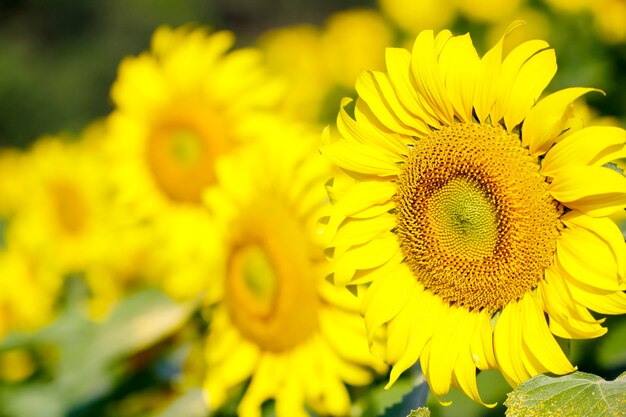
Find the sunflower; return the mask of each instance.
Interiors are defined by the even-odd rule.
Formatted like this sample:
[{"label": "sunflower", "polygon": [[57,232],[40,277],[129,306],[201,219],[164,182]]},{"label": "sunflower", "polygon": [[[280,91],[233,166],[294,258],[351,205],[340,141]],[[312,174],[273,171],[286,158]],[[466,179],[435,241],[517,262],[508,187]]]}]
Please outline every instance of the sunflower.
[{"label": "sunflower", "polygon": [[481,403],[475,377],[477,370],[499,369],[512,387],[541,372],[564,374],[575,370],[554,337],[574,339],[599,337],[607,331],[589,310],[604,314],[625,313],[626,244],[618,228],[607,216],[626,207],[626,177],[603,165],[624,155],[625,131],[611,126],[567,130],[570,104],[592,88],[567,88],[537,100],[556,72],[555,52],[542,39],[522,43],[502,60],[503,38],[480,59],[468,34],[456,37],[446,30],[436,34],[425,30],[416,37],[412,53],[400,48],[386,50],[387,72],[363,72],[356,85],[359,95],[351,118],[345,98],[337,120],[338,138],[327,133],[322,152],[348,174],[329,187],[335,201],[326,232],[334,236],[332,277],[337,285],[370,283],[361,303],[369,335],[381,327],[387,331],[385,359],[392,364],[389,385],[418,360],[435,396],[445,395],[453,385]]},{"label": "sunflower", "polygon": [[70,273],[83,271],[90,266],[103,261],[109,248],[109,236],[108,226],[104,220],[106,213],[105,201],[106,192],[102,166],[95,155],[81,142],[68,137],[56,136],[40,137],[32,147],[21,156],[21,162],[13,176],[15,183],[23,190],[28,190],[28,193],[22,192],[14,207],[7,230],[7,244],[21,247],[36,255],[40,264],[57,272],[62,275]]},{"label": "sunflower", "polygon": [[344,288],[338,289],[325,280],[327,266],[316,222],[329,203],[323,185],[330,175],[329,164],[316,153],[317,136],[277,123],[274,129],[265,128],[262,140],[219,162],[217,166],[217,175],[222,186],[209,189],[206,194],[206,205],[222,227],[226,250],[224,276],[213,278],[222,282],[222,298],[215,308],[205,349],[207,365],[205,387],[211,410],[220,407],[234,388],[252,377],[237,410],[240,416],[259,416],[262,403],[275,398],[277,416],[306,416],[305,405],[325,414],[344,415],[349,411],[350,399],[344,382],[360,386],[371,381],[372,373],[368,368],[384,371],[386,366],[370,355],[357,299]]},{"label": "sunflower", "polygon": [[198,237],[215,235],[211,222],[207,219],[201,204],[202,190],[216,182],[214,167],[217,160],[254,136],[256,126],[251,126],[249,120],[254,114],[272,109],[281,95],[281,86],[270,78],[261,64],[261,53],[254,48],[243,48],[228,52],[234,42],[234,35],[228,31],[209,32],[207,28],[186,26],[176,29],[161,26],[154,33],[150,50],[136,57],[128,57],[121,64],[111,94],[115,108],[108,121],[109,131],[106,148],[110,158],[112,176],[116,186],[118,203],[125,208],[127,217],[153,232],[157,250],[148,254],[146,274],[151,278],[167,277],[163,284],[171,295],[180,298],[196,296],[203,278],[198,275],[205,265],[212,264],[221,249]]}]

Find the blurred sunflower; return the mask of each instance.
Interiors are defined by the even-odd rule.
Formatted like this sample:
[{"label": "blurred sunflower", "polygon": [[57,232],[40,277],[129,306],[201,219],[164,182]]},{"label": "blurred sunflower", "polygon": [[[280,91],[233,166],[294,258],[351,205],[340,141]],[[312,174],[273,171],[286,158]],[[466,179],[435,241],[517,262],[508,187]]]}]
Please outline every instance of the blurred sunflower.
[{"label": "blurred sunflower", "polygon": [[310,122],[319,122],[326,119],[328,103],[336,103],[341,96],[352,90],[357,76],[362,68],[382,69],[384,66],[383,49],[392,42],[393,33],[381,14],[374,10],[362,8],[354,8],[334,13],[329,18],[324,27],[320,28],[310,25],[298,25],[268,31],[260,37],[258,43],[266,58],[269,67],[286,80],[288,87],[280,105],[280,112],[291,119]]},{"label": "blurred sunflower", "polygon": [[107,213],[105,204],[106,192],[102,167],[97,158],[82,142],[59,136],[50,136],[39,138],[32,147],[22,155],[19,167],[12,177],[22,190],[12,213],[7,231],[7,244],[25,248],[31,253],[36,254],[38,263],[62,275],[82,271],[89,266],[103,261],[109,246],[109,235],[107,223],[103,220]]},{"label": "blurred sunflower", "polygon": [[382,372],[386,367],[369,353],[365,331],[358,309],[357,299],[345,289],[335,288],[324,279],[327,269],[316,221],[328,205],[323,184],[331,173],[328,163],[316,153],[317,136],[276,122],[273,128],[267,125],[263,132],[263,140],[218,163],[217,176],[222,187],[211,188],[206,195],[207,206],[222,226],[225,238],[227,271],[223,277],[223,297],[215,309],[206,343],[207,370],[205,386],[211,410],[222,405],[231,389],[252,377],[238,408],[240,416],[259,416],[262,403],[275,398],[277,416],[306,416],[304,404],[323,414],[346,415],[350,409],[350,398],[344,382],[361,386],[372,380],[371,367]]},{"label": "blurred sunflower", "polygon": [[607,331],[588,309],[605,314],[625,313],[626,246],[620,230],[607,216],[626,208],[626,177],[603,165],[624,155],[625,130],[613,127],[591,127],[564,133],[572,101],[593,89],[567,88],[537,100],[556,72],[555,53],[544,40],[523,42],[502,60],[502,39],[480,59],[469,35],[454,36],[447,30],[436,35],[430,30],[417,35],[412,54],[405,49],[387,49],[387,72],[364,72],[357,82],[358,98],[352,119],[345,110],[350,100],[344,100],[337,122],[341,138],[327,137],[321,152],[346,171],[349,179],[338,177],[330,192],[338,196],[326,229],[334,235],[332,277],[338,285],[371,282],[362,304],[369,335],[386,323],[387,339],[386,360],[393,365],[389,385],[418,360],[435,396],[447,394],[451,384],[481,403],[475,377],[477,370],[499,369],[513,387],[534,375],[545,372],[564,374],[575,370],[554,338],[595,338]]},{"label": "blurred sunflower", "polygon": [[279,99],[283,87],[269,78],[262,66],[260,52],[251,48],[228,51],[234,43],[234,35],[228,31],[209,33],[207,29],[186,26],[176,29],[161,27],[153,34],[151,50],[136,57],[128,57],[120,65],[118,77],[112,88],[111,94],[116,107],[109,120],[110,131],[107,148],[111,158],[112,175],[117,186],[118,200],[126,209],[127,215],[154,231],[154,250],[149,255],[147,275],[151,277],[166,277],[165,288],[170,294],[180,298],[196,296],[206,276],[206,264],[213,264],[221,249],[208,243],[208,237],[216,234],[213,226],[201,207],[201,196],[204,188],[217,182],[214,167],[217,160],[240,144],[253,139],[255,127],[247,121],[253,114],[273,108]]}]

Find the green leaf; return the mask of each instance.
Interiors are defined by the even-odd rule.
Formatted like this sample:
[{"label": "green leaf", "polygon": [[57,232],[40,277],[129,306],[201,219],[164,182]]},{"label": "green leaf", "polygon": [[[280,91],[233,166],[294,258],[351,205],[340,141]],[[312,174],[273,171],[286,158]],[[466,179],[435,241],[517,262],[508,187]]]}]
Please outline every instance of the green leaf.
[{"label": "green leaf", "polygon": [[416,410],[411,410],[410,414],[406,417],[430,417],[430,410],[426,407],[421,407]]},{"label": "green leaf", "polygon": [[614,381],[608,382],[596,375],[578,372],[558,377],[557,376],[539,375],[523,383],[515,390],[509,394],[505,404],[508,408],[505,416],[541,417],[539,416],[566,417],[576,416],[621,417],[626,416],[626,373],[622,374]]},{"label": "green leaf", "polygon": [[[193,304],[177,304],[158,290],[147,290],[132,295],[120,301],[105,323],[96,323],[88,319],[76,308],[69,308],[50,326],[30,335],[17,335],[0,343],[0,350],[19,347],[38,346],[56,351],[58,358],[52,370],[53,378],[16,389],[0,387],[0,414],[13,416],[34,415],[41,417],[62,417],[75,407],[89,403],[105,396],[112,391],[124,372],[123,359],[152,345],[170,335],[184,324],[193,311]],[[38,403],[31,398],[46,399],[46,406],[33,415],[32,409]]]}]

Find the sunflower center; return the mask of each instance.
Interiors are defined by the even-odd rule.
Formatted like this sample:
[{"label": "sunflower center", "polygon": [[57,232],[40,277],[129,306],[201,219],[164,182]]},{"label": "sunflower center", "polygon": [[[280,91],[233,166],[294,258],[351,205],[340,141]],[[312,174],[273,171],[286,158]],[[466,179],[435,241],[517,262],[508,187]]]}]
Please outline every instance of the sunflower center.
[{"label": "sunflower center", "polygon": [[498,228],[497,210],[489,196],[478,183],[459,177],[451,180],[439,189],[434,191],[430,200],[428,209],[431,214],[432,228],[439,238],[443,247],[448,251],[457,255],[477,259],[493,254],[497,244]]},{"label": "sunflower center", "polygon": [[196,110],[190,108],[188,112],[184,112],[169,114],[162,120],[156,123],[148,136],[146,151],[147,162],[156,183],[166,197],[176,202],[196,204],[200,204],[203,190],[216,181],[214,169],[215,160],[229,149],[222,121],[210,117],[210,111],[200,113]]},{"label": "sunflower center", "polygon": [[561,225],[559,220],[562,210],[546,190],[548,185],[539,172],[538,161],[523,148],[517,135],[508,133],[500,126],[472,124],[456,124],[434,132],[429,136],[416,142],[398,179],[398,190],[396,197],[399,241],[407,262],[417,280],[448,303],[464,306],[471,310],[498,311],[511,301],[518,299],[537,286],[545,268],[550,265]]},{"label": "sunflower center", "polygon": [[243,214],[236,222],[236,238],[231,247],[226,286],[226,299],[231,319],[243,335],[264,350],[278,352],[290,349],[306,340],[317,328],[318,297],[310,252],[310,245],[303,227],[293,215],[280,204],[264,201]]}]

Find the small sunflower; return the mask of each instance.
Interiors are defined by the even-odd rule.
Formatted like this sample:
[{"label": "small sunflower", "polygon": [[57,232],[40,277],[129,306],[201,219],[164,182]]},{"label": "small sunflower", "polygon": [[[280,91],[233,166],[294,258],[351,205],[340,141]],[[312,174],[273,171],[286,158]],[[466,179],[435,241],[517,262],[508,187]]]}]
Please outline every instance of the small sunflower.
[{"label": "small sunflower", "polygon": [[336,200],[326,230],[334,235],[332,277],[340,285],[371,282],[361,303],[369,335],[385,325],[387,337],[386,360],[393,365],[389,385],[418,360],[435,396],[448,394],[451,384],[481,403],[475,376],[477,370],[499,369],[512,387],[541,372],[564,374],[575,370],[554,338],[595,338],[607,331],[589,310],[604,314],[625,313],[626,244],[618,228],[607,216],[626,207],[626,177],[603,165],[624,155],[625,131],[611,126],[567,130],[570,104],[591,88],[567,88],[537,100],[556,72],[555,52],[542,39],[522,43],[502,60],[502,39],[480,59],[468,34],[456,37],[446,30],[436,34],[425,30],[417,36],[412,53],[403,49],[386,50],[387,72],[364,72],[355,85],[359,94],[352,119],[345,110],[350,100],[344,100],[337,121],[340,138],[327,137],[321,152],[346,171],[347,178],[337,177],[330,191]]},{"label": "small sunflower", "polygon": [[168,293],[177,298],[195,297],[204,278],[202,271],[218,257],[221,249],[199,236],[215,236],[214,227],[202,209],[201,196],[204,189],[216,183],[215,163],[220,158],[254,137],[257,126],[250,122],[254,115],[274,108],[281,94],[281,86],[270,78],[261,64],[261,53],[255,49],[246,47],[228,52],[234,42],[234,35],[228,31],[209,32],[207,28],[186,26],[176,29],[161,26],[154,33],[150,50],[136,57],[128,57],[121,63],[118,76],[111,91],[115,109],[108,121],[109,131],[106,148],[110,157],[112,177],[116,185],[118,204],[125,209],[127,217],[153,234],[156,249],[147,254],[145,274],[151,279],[160,280]]},{"label": "small sunflower", "polygon": [[252,377],[237,411],[242,416],[259,416],[261,404],[275,398],[277,416],[306,416],[304,405],[326,414],[346,415],[351,403],[344,382],[360,386],[371,381],[372,373],[368,368],[384,371],[385,366],[369,354],[365,331],[358,309],[358,300],[345,289],[338,289],[326,281],[327,268],[316,220],[329,205],[323,184],[330,175],[329,164],[316,153],[316,142],[307,133],[277,124],[268,137],[219,162],[216,170],[221,186],[212,188],[205,194],[208,207],[223,229],[226,250],[224,275],[211,277],[222,282],[222,296],[214,311],[206,346],[207,373],[205,387],[210,407],[214,409],[220,406],[234,387]]}]

